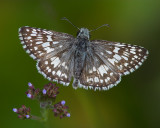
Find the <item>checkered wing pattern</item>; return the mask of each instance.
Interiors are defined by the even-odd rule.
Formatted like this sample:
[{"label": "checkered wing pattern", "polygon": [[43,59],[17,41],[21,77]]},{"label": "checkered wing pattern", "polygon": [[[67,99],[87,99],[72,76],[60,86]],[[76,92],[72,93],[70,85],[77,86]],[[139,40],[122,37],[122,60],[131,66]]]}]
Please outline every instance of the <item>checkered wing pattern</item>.
[{"label": "checkered wing pattern", "polygon": [[85,65],[80,83],[84,88],[90,88],[106,90],[116,85],[120,82],[121,78],[122,75],[126,75],[134,71],[140,66],[141,66],[144,61],[147,57],[148,55],[148,51],[144,48],[139,46],[122,43],[117,42],[113,42],[102,40],[95,40],[91,42],[91,47],[88,51]]},{"label": "checkered wing pattern", "polygon": [[19,29],[19,37],[23,46],[23,47],[25,50],[33,59],[38,61],[37,64],[38,71],[45,77],[53,81],[59,81],[63,83],[64,84],[68,85],[70,81],[69,77],[69,60],[67,60],[68,56],[70,57],[71,51],[69,49],[71,48],[73,41],[74,43],[75,38],[71,35],[64,33],[57,32],[44,29],[35,28],[31,27],[23,27]]}]

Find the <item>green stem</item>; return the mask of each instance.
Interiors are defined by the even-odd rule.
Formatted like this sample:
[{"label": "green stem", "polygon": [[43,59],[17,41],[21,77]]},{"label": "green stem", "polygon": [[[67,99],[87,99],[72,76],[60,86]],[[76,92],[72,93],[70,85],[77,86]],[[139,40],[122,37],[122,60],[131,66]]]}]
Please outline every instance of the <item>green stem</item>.
[{"label": "green stem", "polygon": [[48,119],[49,109],[45,108],[44,107],[41,111],[42,115],[42,120],[46,128],[49,128]]},{"label": "green stem", "polygon": [[41,112],[42,113],[42,117],[44,122],[47,122],[48,118],[48,109],[47,108],[43,108]]}]

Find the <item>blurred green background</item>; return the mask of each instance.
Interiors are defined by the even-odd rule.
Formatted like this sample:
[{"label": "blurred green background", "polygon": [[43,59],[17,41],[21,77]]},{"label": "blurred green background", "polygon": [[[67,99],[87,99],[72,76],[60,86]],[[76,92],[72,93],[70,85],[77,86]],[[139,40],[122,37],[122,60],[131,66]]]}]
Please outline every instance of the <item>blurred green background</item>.
[{"label": "blurred green background", "polygon": [[160,0],[78,0],[80,1],[72,0],[0,0],[0,64],[1,80],[0,99],[1,103],[0,108],[0,128],[44,128],[44,125],[36,121],[30,120],[19,120],[16,114],[12,112],[12,107],[19,107],[23,104],[32,108],[32,113],[36,115],[40,115],[39,104],[35,101],[28,99],[25,94],[28,82],[32,82],[37,87],[42,88],[44,84],[48,83],[48,80],[44,79],[42,75],[37,72],[36,66],[36,62],[26,54],[21,45],[18,36],[18,28],[22,26],[28,26],[48,29],[52,29],[56,31],[69,33],[75,36],[77,30],[67,22],[59,19],[66,16],[71,22],[79,27],[85,27],[89,29],[94,29],[103,24],[108,24],[111,26],[108,30],[105,27],[91,33],[92,35],[92,39],[99,39],[123,42],[143,46],[149,50],[150,54],[147,60],[140,69],[130,75],[123,77],[121,83],[108,91],[98,91],[79,89],[75,90],[70,86],[68,87],[60,86],[60,93],[57,98],[57,102],[61,100],[66,100],[66,104],[70,107],[71,117],[62,119],[54,117],[51,112],[48,124],[51,128],[60,128],[64,127],[71,128],[148,128],[160,128],[160,52]]}]

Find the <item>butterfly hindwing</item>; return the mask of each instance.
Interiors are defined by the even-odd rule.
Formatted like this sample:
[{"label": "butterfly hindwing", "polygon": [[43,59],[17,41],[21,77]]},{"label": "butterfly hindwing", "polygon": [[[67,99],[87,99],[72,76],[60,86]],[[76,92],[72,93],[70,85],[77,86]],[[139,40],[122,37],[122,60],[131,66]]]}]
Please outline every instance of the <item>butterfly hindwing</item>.
[{"label": "butterfly hindwing", "polygon": [[102,59],[97,55],[95,53],[94,46],[89,50],[88,51],[86,56],[86,60],[85,65],[83,70],[81,79],[80,80],[80,85],[78,86],[81,86],[86,89],[88,89],[88,88],[96,90],[96,89],[103,90],[109,90],[107,89],[111,88],[119,83],[121,79],[121,75],[118,73],[113,69],[104,63]]},{"label": "butterfly hindwing", "polygon": [[37,64],[37,68],[40,73],[46,78],[51,81],[54,81],[59,82],[65,85],[69,85],[70,80],[68,76],[69,76],[68,66],[69,65],[64,63],[66,62],[62,62],[60,59],[60,57],[56,56],[58,57],[54,57],[44,60],[46,61],[39,61]]}]

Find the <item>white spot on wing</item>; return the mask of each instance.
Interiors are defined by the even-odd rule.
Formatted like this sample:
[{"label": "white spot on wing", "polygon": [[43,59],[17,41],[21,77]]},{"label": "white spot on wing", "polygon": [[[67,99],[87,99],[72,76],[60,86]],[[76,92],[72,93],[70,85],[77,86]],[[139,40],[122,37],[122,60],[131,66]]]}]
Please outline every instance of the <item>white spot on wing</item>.
[{"label": "white spot on wing", "polygon": [[102,53],[101,51],[101,55],[104,55],[103,51]]},{"label": "white spot on wing", "polygon": [[24,41],[21,41],[21,44],[24,44]]},{"label": "white spot on wing", "polygon": [[37,34],[37,32],[36,31],[32,31],[33,34]]},{"label": "white spot on wing", "polygon": [[94,71],[90,70],[89,69],[89,73],[92,73]]},{"label": "white spot on wing", "polygon": [[31,38],[31,36],[28,36],[27,39],[30,40]]},{"label": "white spot on wing", "polygon": [[20,40],[23,40],[23,37],[19,37]]},{"label": "white spot on wing", "polygon": [[65,74],[64,75],[64,76],[67,80],[67,75]]},{"label": "white spot on wing", "polygon": [[65,66],[65,62],[64,63],[63,61],[62,66]]},{"label": "white spot on wing", "polygon": [[46,66],[48,63],[48,61],[45,61]]},{"label": "white spot on wing", "polygon": [[112,59],[109,58],[109,60],[108,58],[109,62],[113,64],[113,66],[116,61],[114,58]]},{"label": "white spot on wing", "polygon": [[130,73],[131,72],[126,71],[125,73],[124,71],[124,75],[126,75]]},{"label": "white spot on wing", "polygon": [[100,79],[100,83],[103,83],[103,79]]},{"label": "white spot on wing", "polygon": [[113,57],[118,60],[121,60],[121,57],[117,54],[116,53]]},{"label": "white spot on wing", "polygon": [[135,56],[133,57],[137,59],[139,57],[137,55],[133,55]]},{"label": "white spot on wing", "polygon": [[55,73],[55,71],[52,71],[53,76]]},{"label": "white spot on wing", "polygon": [[107,72],[109,68],[105,65],[103,65],[106,70]]},{"label": "white spot on wing", "polygon": [[56,73],[59,77],[61,75],[61,71],[58,70],[58,72]]},{"label": "white spot on wing", "polygon": [[143,50],[141,49],[137,50],[140,52]]},{"label": "white spot on wing", "polygon": [[129,59],[125,56],[121,56],[126,60],[127,60]]},{"label": "white spot on wing", "polygon": [[132,68],[131,67],[130,72],[133,72],[135,70]]},{"label": "white spot on wing", "polygon": [[36,50],[39,48],[35,47],[33,48]]},{"label": "white spot on wing", "polygon": [[136,65],[135,68],[138,69],[138,65]]},{"label": "white spot on wing", "polygon": [[60,61],[58,57],[56,59],[51,62],[51,64],[54,64],[54,68],[58,66],[57,65],[61,62]]},{"label": "white spot on wing", "polygon": [[113,76],[113,72],[112,73],[111,71],[110,76]]},{"label": "white spot on wing", "polygon": [[107,72],[102,64],[98,69],[102,77],[104,75],[102,74],[107,74]]},{"label": "white spot on wing", "polygon": [[54,48],[45,47],[44,50],[46,50],[47,53],[49,53],[55,50],[54,49]]},{"label": "white spot on wing", "polygon": [[25,52],[30,53],[30,51],[28,50]]},{"label": "white spot on wing", "polygon": [[48,69],[48,72],[51,72],[51,69]]},{"label": "white spot on wing", "polygon": [[107,77],[108,82],[110,79],[110,77]]},{"label": "white spot on wing", "polygon": [[53,61],[57,58],[55,57],[53,57],[52,56],[51,61]]},{"label": "white spot on wing", "polygon": [[130,51],[130,53],[135,54],[137,54],[133,51]]},{"label": "white spot on wing", "polygon": [[50,81],[51,81],[51,78],[49,77],[46,78]]},{"label": "white spot on wing", "polygon": [[96,71],[96,69],[97,68],[93,67],[93,71]]},{"label": "white spot on wing", "polygon": [[40,44],[44,42],[41,41],[37,41],[39,42],[36,42],[36,44]]},{"label": "white spot on wing", "polygon": [[123,53],[125,56],[129,56],[129,53],[124,51]]},{"label": "white spot on wing", "polygon": [[26,45],[24,45],[23,48],[26,48]]},{"label": "white spot on wing", "polygon": [[50,46],[50,43],[48,42],[45,43],[44,44],[43,42],[42,47],[46,47]]},{"label": "white spot on wing", "polygon": [[98,77],[95,77],[94,80],[95,82],[99,82],[99,81]]},{"label": "white spot on wing", "polygon": [[58,44],[60,42],[54,41],[53,44]]},{"label": "white spot on wing", "polygon": [[127,67],[128,65],[128,63],[123,63],[125,64],[123,65]]},{"label": "white spot on wing", "polygon": [[132,47],[133,48],[129,50],[133,51],[136,51],[135,47]]},{"label": "white spot on wing", "polygon": [[48,38],[47,41],[53,41],[51,37],[51,36],[48,35],[47,38]]},{"label": "white spot on wing", "polygon": [[66,69],[68,70],[68,67],[66,65],[65,68]]},{"label": "white spot on wing", "polygon": [[31,36],[38,36],[35,34],[31,34]]},{"label": "white spot on wing", "polygon": [[141,65],[143,63],[140,62],[137,64]]},{"label": "white spot on wing", "polygon": [[29,55],[34,59],[36,59],[36,57],[32,54]]},{"label": "white spot on wing", "polygon": [[114,45],[119,46],[121,47],[126,45],[118,43]]},{"label": "white spot on wing", "polygon": [[113,54],[112,53],[111,51],[107,51],[107,50],[105,51],[109,54]]},{"label": "white spot on wing", "polygon": [[19,36],[22,36],[21,32],[20,34],[19,32]]},{"label": "white spot on wing", "polygon": [[109,80],[105,79],[105,82],[108,83],[108,81]]},{"label": "white spot on wing", "polygon": [[113,52],[118,53],[118,52],[120,48],[116,47],[115,48],[113,51]]},{"label": "white spot on wing", "polygon": [[26,29],[27,32],[29,32],[29,29]]}]

